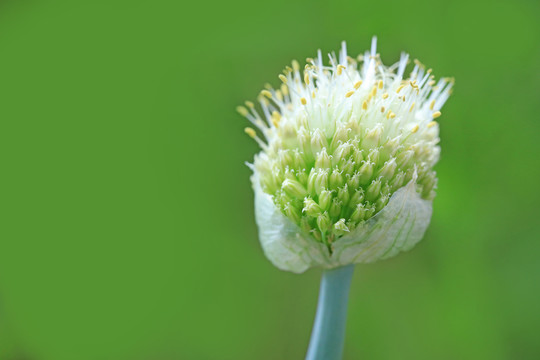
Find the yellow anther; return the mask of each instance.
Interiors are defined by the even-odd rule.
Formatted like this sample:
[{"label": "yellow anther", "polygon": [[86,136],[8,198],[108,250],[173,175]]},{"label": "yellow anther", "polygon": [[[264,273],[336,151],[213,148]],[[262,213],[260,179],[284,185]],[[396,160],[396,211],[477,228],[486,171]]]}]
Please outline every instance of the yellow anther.
[{"label": "yellow anther", "polygon": [[250,101],[245,101],[245,105],[250,108],[254,108],[254,103]]},{"label": "yellow anther", "polygon": [[246,116],[248,115],[248,111],[245,107],[241,106],[237,106],[236,108],[237,112],[241,114],[242,116]]},{"label": "yellow anther", "polygon": [[432,118],[435,119],[441,116],[441,112],[439,111],[437,111],[432,114]]},{"label": "yellow anther", "polygon": [[305,85],[309,85],[310,82],[309,78],[309,74],[306,72],[304,75],[304,82],[307,84]]},{"label": "yellow anther", "polygon": [[307,101],[303,96],[300,100],[303,105],[306,105],[307,103]]},{"label": "yellow anther", "polygon": [[307,59],[306,57],[306,62],[310,63],[314,63],[314,59],[309,57]]},{"label": "yellow anther", "polygon": [[314,90],[312,93],[312,98],[315,99],[316,95]]},{"label": "yellow anther", "polygon": [[256,138],[256,133],[254,129],[249,127],[246,127],[244,130],[246,134],[252,138]]},{"label": "yellow anther", "polygon": [[384,113],[385,112],[385,108],[383,105],[381,108],[381,113]]},{"label": "yellow anther", "polygon": [[411,133],[416,133],[418,131],[419,127],[420,126],[416,125],[411,129]]},{"label": "yellow anther", "polygon": [[281,81],[286,84],[287,83],[287,79],[285,75],[281,74],[278,76]]},{"label": "yellow anther", "polygon": [[392,119],[396,117],[396,114],[394,112],[390,111],[389,114],[389,118]]},{"label": "yellow anther", "polygon": [[287,96],[289,92],[288,90],[288,86],[284,84],[282,84],[280,88],[282,93],[283,93],[284,96]]},{"label": "yellow anther", "polygon": [[435,104],[435,100],[433,100],[430,104],[430,110],[433,110]]},{"label": "yellow anther", "polygon": [[354,88],[357,90],[362,84],[362,80],[357,81],[354,85]]},{"label": "yellow anther", "polygon": [[382,96],[383,99],[387,99],[389,96],[389,94],[388,93],[384,93]]},{"label": "yellow anther", "polygon": [[295,71],[299,71],[300,67],[298,61],[296,60],[292,60],[292,66],[294,70]]},{"label": "yellow anther", "polygon": [[272,112],[271,120],[273,125],[277,128],[281,119],[281,115],[276,111]]},{"label": "yellow anther", "polygon": [[373,98],[376,94],[377,92],[377,86],[375,86],[372,88],[371,95]]},{"label": "yellow anther", "polygon": [[438,124],[437,123],[436,121],[432,121],[426,125],[428,126],[426,127],[430,128]]},{"label": "yellow anther", "polygon": [[367,110],[367,106],[368,106],[366,101],[364,101],[362,106],[363,110]]},{"label": "yellow anther", "polygon": [[427,74],[429,74],[433,71],[432,70],[431,68],[427,70]]},{"label": "yellow anther", "polygon": [[413,102],[410,108],[409,112],[412,112],[415,106],[415,102]]},{"label": "yellow anther", "polygon": [[277,99],[280,101],[283,101],[283,96],[280,90],[276,90],[275,94]]},{"label": "yellow anther", "polygon": [[428,85],[431,86],[435,85],[436,82],[433,80],[432,80],[428,82]]},{"label": "yellow anther", "polygon": [[398,93],[406,86],[404,85],[400,85],[396,91],[396,93]]},{"label": "yellow anther", "polygon": [[337,66],[337,75],[341,75],[343,70],[344,68],[345,70],[345,66],[344,66],[340,64],[340,65]]},{"label": "yellow anther", "polygon": [[345,96],[347,98],[351,97],[354,93],[354,91],[350,91],[346,93]]},{"label": "yellow anther", "polygon": [[381,79],[378,84],[378,88],[381,89],[383,88],[383,82]]},{"label": "yellow anther", "polygon": [[272,89],[272,85],[268,83],[265,83],[264,88],[268,90],[271,90]]},{"label": "yellow anther", "polygon": [[272,98],[272,95],[270,91],[266,90],[262,90],[261,92],[261,96],[262,95],[270,99]]}]

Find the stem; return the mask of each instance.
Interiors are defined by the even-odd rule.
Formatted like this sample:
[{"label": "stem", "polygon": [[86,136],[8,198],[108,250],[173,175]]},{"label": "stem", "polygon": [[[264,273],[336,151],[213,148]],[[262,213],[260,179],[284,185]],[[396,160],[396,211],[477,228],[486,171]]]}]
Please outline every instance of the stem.
[{"label": "stem", "polygon": [[343,267],[323,271],[318,302],[317,311],[306,358],[306,360],[340,360],[342,357],[345,331],[348,297],[354,265],[348,265]]}]

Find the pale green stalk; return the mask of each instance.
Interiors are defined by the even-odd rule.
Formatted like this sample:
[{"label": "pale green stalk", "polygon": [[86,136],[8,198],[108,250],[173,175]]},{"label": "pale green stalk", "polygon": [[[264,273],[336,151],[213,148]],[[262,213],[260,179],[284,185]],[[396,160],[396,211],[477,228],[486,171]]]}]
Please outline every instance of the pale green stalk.
[{"label": "pale green stalk", "polygon": [[324,271],[322,276],[317,311],[315,321],[307,354],[305,360],[340,360],[342,357],[344,341],[348,299],[351,280],[353,273],[354,265],[346,266]]}]

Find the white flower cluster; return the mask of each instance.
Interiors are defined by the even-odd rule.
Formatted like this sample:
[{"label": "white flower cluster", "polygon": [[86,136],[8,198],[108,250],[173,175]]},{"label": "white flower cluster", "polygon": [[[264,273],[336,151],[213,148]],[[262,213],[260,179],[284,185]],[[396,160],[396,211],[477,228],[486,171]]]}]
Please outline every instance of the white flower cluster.
[{"label": "white flower cluster", "polygon": [[[259,95],[260,111],[249,101],[237,110],[250,120],[261,133],[261,138],[253,128],[246,128],[246,133],[258,142],[262,150],[255,158],[253,166],[257,216],[262,244],[268,257],[280,268],[298,272],[312,266],[334,267],[353,262],[368,262],[391,256],[414,245],[422,237],[431,217],[431,205],[437,180],[433,167],[439,158],[439,127],[435,119],[441,115],[440,109],[450,95],[453,81],[448,79],[434,81],[430,71],[417,61],[408,78],[403,78],[409,55],[402,54],[400,62],[388,67],[383,65],[376,51],[375,37],[370,51],[355,59],[348,56],[344,42],[338,57],[331,53],[329,65],[324,65],[320,50],[316,59],[308,59],[303,72],[296,60],[279,77],[283,83],[278,90],[269,86]],[[380,239],[374,242],[378,231]]]}]

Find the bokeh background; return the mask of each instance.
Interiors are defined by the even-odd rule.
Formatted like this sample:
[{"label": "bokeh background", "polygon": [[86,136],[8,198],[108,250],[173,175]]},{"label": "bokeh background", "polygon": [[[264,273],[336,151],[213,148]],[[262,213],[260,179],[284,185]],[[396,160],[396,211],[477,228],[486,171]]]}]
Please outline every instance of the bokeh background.
[{"label": "bokeh background", "polygon": [[435,76],[456,76],[455,93],[444,107],[441,122],[443,156],[437,168],[440,179],[432,223],[423,241],[411,252],[377,264],[356,267],[350,300],[345,359],[540,359],[540,301],[539,160],[540,2],[531,0],[474,1],[247,1],[73,1],[1,0],[0,5],[0,360],[50,360],[303,359],[313,322],[321,271],[315,268],[300,276],[276,270],[263,256],[257,238],[247,166],[258,146],[242,132],[247,122],[233,110],[246,99],[253,100],[266,81],[278,85],[277,75],[292,58],[303,60],[320,48],[325,52],[339,49],[340,41],[347,40],[351,54],[365,51],[373,34],[379,36],[379,50],[385,63],[396,62],[402,49],[434,69]]}]

